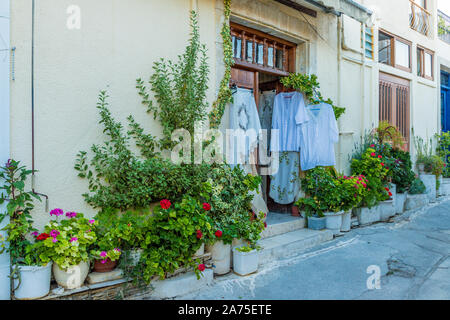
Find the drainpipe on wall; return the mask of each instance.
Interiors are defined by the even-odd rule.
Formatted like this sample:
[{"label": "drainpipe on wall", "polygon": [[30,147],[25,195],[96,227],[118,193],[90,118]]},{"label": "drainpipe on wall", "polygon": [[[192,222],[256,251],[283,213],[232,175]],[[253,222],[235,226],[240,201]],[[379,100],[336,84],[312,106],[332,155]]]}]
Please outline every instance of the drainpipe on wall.
[{"label": "drainpipe on wall", "polygon": [[48,196],[44,194],[35,191],[35,131],[35,116],[34,118],[35,110],[35,101],[34,70],[34,61],[35,55],[34,57],[35,41],[35,0],[32,0],[32,27],[31,60],[31,107],[32,131],[32,182],[31,180],[32,188],[32,192],[36,195],[46,198],[45,207],[46,212],[48,212]]},{"label": "drainpipe on wall", "polygon": [[[0,162],[2,167],[10,157],[10,47],[10,0],[2,0],[0,3],[0,35],[4,40],[6,47],[0,46]],[[10,268],[10,256],[5,251],[0,256],[0,300],[10,300],[10,280],[9,276],[11,271]],[[5,217],[0,224],[0,230],[4,228],[9,222],[9,217]],[[0,206],[0,212],[6,212],[6,202]],[[4,231],[0,231],[0,236],[6,238],[8,234]]]},{"label": "drainpipe on wall", "polygon": [[[342,50],[342,16],[337,16],[337,97],[338,103],[337,101],[338,106],[342,106],[341,95],[341,72]],[[339,136],[338,153],[339,157],[338,158],[339,162],[338,165],[339,171],[343,171],[342,162],[342,140]],[[342,125],[342,120],[338,118],[338,126],[340,132]]]}]

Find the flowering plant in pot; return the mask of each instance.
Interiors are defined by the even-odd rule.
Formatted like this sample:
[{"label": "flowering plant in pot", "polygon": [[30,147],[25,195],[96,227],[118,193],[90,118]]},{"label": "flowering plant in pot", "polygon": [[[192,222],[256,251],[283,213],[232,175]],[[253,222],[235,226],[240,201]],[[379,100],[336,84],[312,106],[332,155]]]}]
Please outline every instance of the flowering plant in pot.
[{"label": "flowering plant in pot", "polygon": [[[43,240],[45,250],[43,256],[54,261],[53,270],[55,279],[59,285],[68,289],[73,289],[82,285],[89,271],[89,248],[97,239],[95,228],[97,223],[94,219],[88,220],[82,213],[68,212],[66,214],[67,219],[49,221],[44,230],[45,240]],[[63,210],[58,208],[51,211],[50,214],[58,217],[64,214]]]},{"label": "flowering plant in pot", "polygon": [[0,240],[0,253],[5,250],[9,253],[11,261],[11,288],[16,299],[34,299],[42,297],[48,294],[50,288],[51,262],[42,255],[43,251],[42,243],[40,238],[36,239],[39,234],[33,226],[33,220],[31,216],[31,212],[34,207],[34,199],[40,200],[39,196],[32,192],[25,190],[26,180],[33,172],[27,169],[18,162],[10,159],[4,166],[0,167],[0,180],[5,181],[0,187],[0,205],[7,202],[6,212],[0,214],[0,222],[7,217],[9,217],[9,222],[2,230],[7,232],[7,236]]},{"label": "flowering plant in pot", "polygon": [[122,252],[119,248],[114,248],[108,250],[104,249],[92,250],[90,254],[94,259],[94,272],[107,272],[111,271],[115,268],[120,257]]}]

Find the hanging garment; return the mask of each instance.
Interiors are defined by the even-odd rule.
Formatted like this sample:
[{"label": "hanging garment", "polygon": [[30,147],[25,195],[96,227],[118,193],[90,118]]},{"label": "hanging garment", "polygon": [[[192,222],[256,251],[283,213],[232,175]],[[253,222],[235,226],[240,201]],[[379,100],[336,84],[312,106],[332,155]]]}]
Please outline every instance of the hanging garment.
[{"label": "hanging garment", "polygon": [[242,129],[241,135],[237,134],[232,134],[227,137],[227,163],[233,167],[238,164],[248,163],[250,153],[254,152],[258,145],[258,139],[261,130],[261,126],[253,92],[247,89],[237,88],[236,92],[233,96],[233,103],[230,108],[230,118],[229,129],[235,130]]},{"label": "hanging garment", "polygon": [[291,92],[289,93],[280,93],[275,98],[273,110],[272,125],[272,130],[277,129],[279,130],[279,140],[277,144],[274,140],[274,136],[272,136],[271,143],[271,151],[276,152],[294,151],[298,152],[300,148],[300,129],[298,125],[310,119],[306,111],[303,95],[298,92]]},{"label": "hanging garment", "polygon": [[304,122],[304,115],[299,113],[296,117],[297,124],[300,124],[301,132],[301,156],[301,167],[303,171],[309,170],[318,166],[335,166],[335,159],[334,144],[338,142],[339,138],[339,133],[336,120],[332,106],[326,103],[321,103],[316,105],[310,105],[306,108],[307,110],[309,121]]},{"label": "hanging garment", "polygon": [[269,91],[265,91],[260,95],[259,104],[259,115],[261,124],[261,128],[267,130],[267,149],[264,150],[269,151],[270,139],[271,136],[270,133],[272,126],[272,119],[274,102],[276,95],[276,90],[271,90]]},{"label": "hanging garment", "polygon": [[271,177],[271,180],[269,196],[277,203],[285,205],[290,204],[297,200],[297,196],[300,190],[299,171],[300,165],[299,152],[281,152],[279,160],[279,168],[277,173]]}]

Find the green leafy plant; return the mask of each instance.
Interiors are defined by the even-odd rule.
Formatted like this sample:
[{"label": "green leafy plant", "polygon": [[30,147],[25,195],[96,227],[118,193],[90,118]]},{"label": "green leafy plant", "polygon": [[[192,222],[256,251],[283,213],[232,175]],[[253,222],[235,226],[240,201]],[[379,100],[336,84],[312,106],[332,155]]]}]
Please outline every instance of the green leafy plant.
[{"label": "green leafy plant", "polygon": [[317,104],[322,102],[327,103],[333,106],[334,113],[337,120],[345,113],[345,108],[335,106],[331,99],[324,99],[319,91],[320,84],[319,84],[317,76],[314,74],[311,75],[298,73],[291,73],[289,76],[280,78],[280,82],[287,88],[291,88],[305,94],[306,98],[313,104]]},{"label": "green leafy plant", "polygon": [[236,250],[237,251],[244,253],[248,253],[253,251],[256,250],[261,250],[261,247],[259,246],[239,246],[241,247],[237,247]]},{"label": "green leafy plant", "polygon": [[398,165],[393,168],[392,182],[397,185],[397,193],[405,193],[410,187],[415,178],[415,174],[412,168],[412,162],[411,157],[409,152],[398,149],[392,149],[392,156],[395,160]]},{"label": "green leafy plant", "polygon": [[224,113],[226,104],[232,100],[232,94],[229,85],[231,77],[231,68],[234,63],[233,54],[233,50],[231,34],[229,23],[231,11],[231,0],[224,0],[224,22],[222,26],[221,34],[223,42],[223,61],[225,68],[224,75],[220,83],[219,91],[217,99],[213,104],[209,116],[210,127],[216,129],[219,127]]},{"label": "green leafy plant", "polygon": [[45,239],[42,240],[45,247],[44,251],[39,257],[44,261],[54,261],[61,269],[66,270],[71,266],[79,264],[80,262],[89,260],[89,248],[96,242],[97,238],[94,228],[99,224],[93,219],[89,220],[81,213],[76,213],[76,215],[67,219],[62,219],[61,221],[55,220],[50,221],[45,227],[44,233],[40,235]]},{"label": "green leafy plant", "polygon": [[[3,250],[7,250],[10,256],[12,266],[23,265],[34,265],[43,266],[48,263],[40,258],[41,246],[28,239],[32,234],[36,235],[37,231],[33,226],[33,221],[31,213],[34,208],[34,200],[40,200],[40,197],[31,191],[25,190],[27,180],[32,173],[32,170],[27,170],[25,166],[21,166],[20,162],[10,159],[4,166],[0,167],[0,178],[4,183],[0,188],[0,205],[6,203],[6,212],[0,214],[0,222],[8,216],[9,222],[2,230],[7,231],[8,235],[1,243]],[[9,247],[6,249],[6,242],[9,242]]]},{"label": "green leafy plant", "polygon": [[423,194],[426,192],[426,188],[424,184],[420,179],[416,178],[412,183],[412,184],[408,192],[410,194],[414,195],[419,194]]},{"label": "green leafy plant", "polygon": [[351,165],[352,175],[364,175],[368,180],[367,187],[368,185],[368,192],[362,204],[363,206],[373,207],[379,202],[389,199],[389,195],[385,185],[385,178],[389,171],[385,166],[380,157],[376,154],[376,150],[369,147],[362,156],[362,160],[352,159]]},{"label": "green leafy plant", "polygon": [[120,258],[122,251],[118,248],[112,248],[114,249],[105,250],[103,249],[91,250],[90,254],[93,259],[102,261],[100,262],[102,263],[106,263],[108,259],[111,261],[116,261]]},{"label": "green leafy plant", "polygon": [[143,99],[143,104],[147,106],[149,112],[153,112],[155,118],[158,117],[163,127],[163,138],[160,143],[161,148],[171,150],[175,143],[171,140],[172,132],[177,129],[185,129],[189,131],[193,137],[195,122],[203,122],[206,118],[206,92],[208,88],[208,79],[209,67],[207,61],[207,50],[205,45],[200,44],[200,37],[198,21],[198,16],[195,11],[191,11],[191,17],[190,22],[192,31],[188,46],[183,54],[179,56],[177,62],[169,61],[162,59],[154,64],[153,68],[154,72],[149,81],[153,92],[160,108],[156,107],[150,99],[143,81],[140,79],[137,80],[137,87],[139,94]]},{"label": "green leafy plant", "polygon": [[440,135],[436,135],[438,142],[436,150],[438,156],[442,157],[441,158],[444,162],[444,169],[442,175],[446,178],[450,178],[450,132],[444,132]]}]

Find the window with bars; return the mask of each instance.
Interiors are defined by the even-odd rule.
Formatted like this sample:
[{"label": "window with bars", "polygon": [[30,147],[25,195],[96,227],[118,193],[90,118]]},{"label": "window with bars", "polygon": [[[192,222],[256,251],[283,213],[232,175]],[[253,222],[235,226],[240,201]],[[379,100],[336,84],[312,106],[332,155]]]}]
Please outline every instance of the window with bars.
[{"label": "window with bars", "polygon": [[231,31],[233,56],[235,60],[235,66],[243,68],[253,69],[276,75],[284,76],[293,71],[295,62],[295,52],[296,44],[264,33],[250,28],[233,23],[230,23]]},{"label": "window with bars", "polygon": [[408,80],[396,77],[388,74],[380,73],[379,88],[379,121],[387,121],[391,124],[397,127],[405,138],[405,149],[409,149],[410,129],[410,84]]}]

